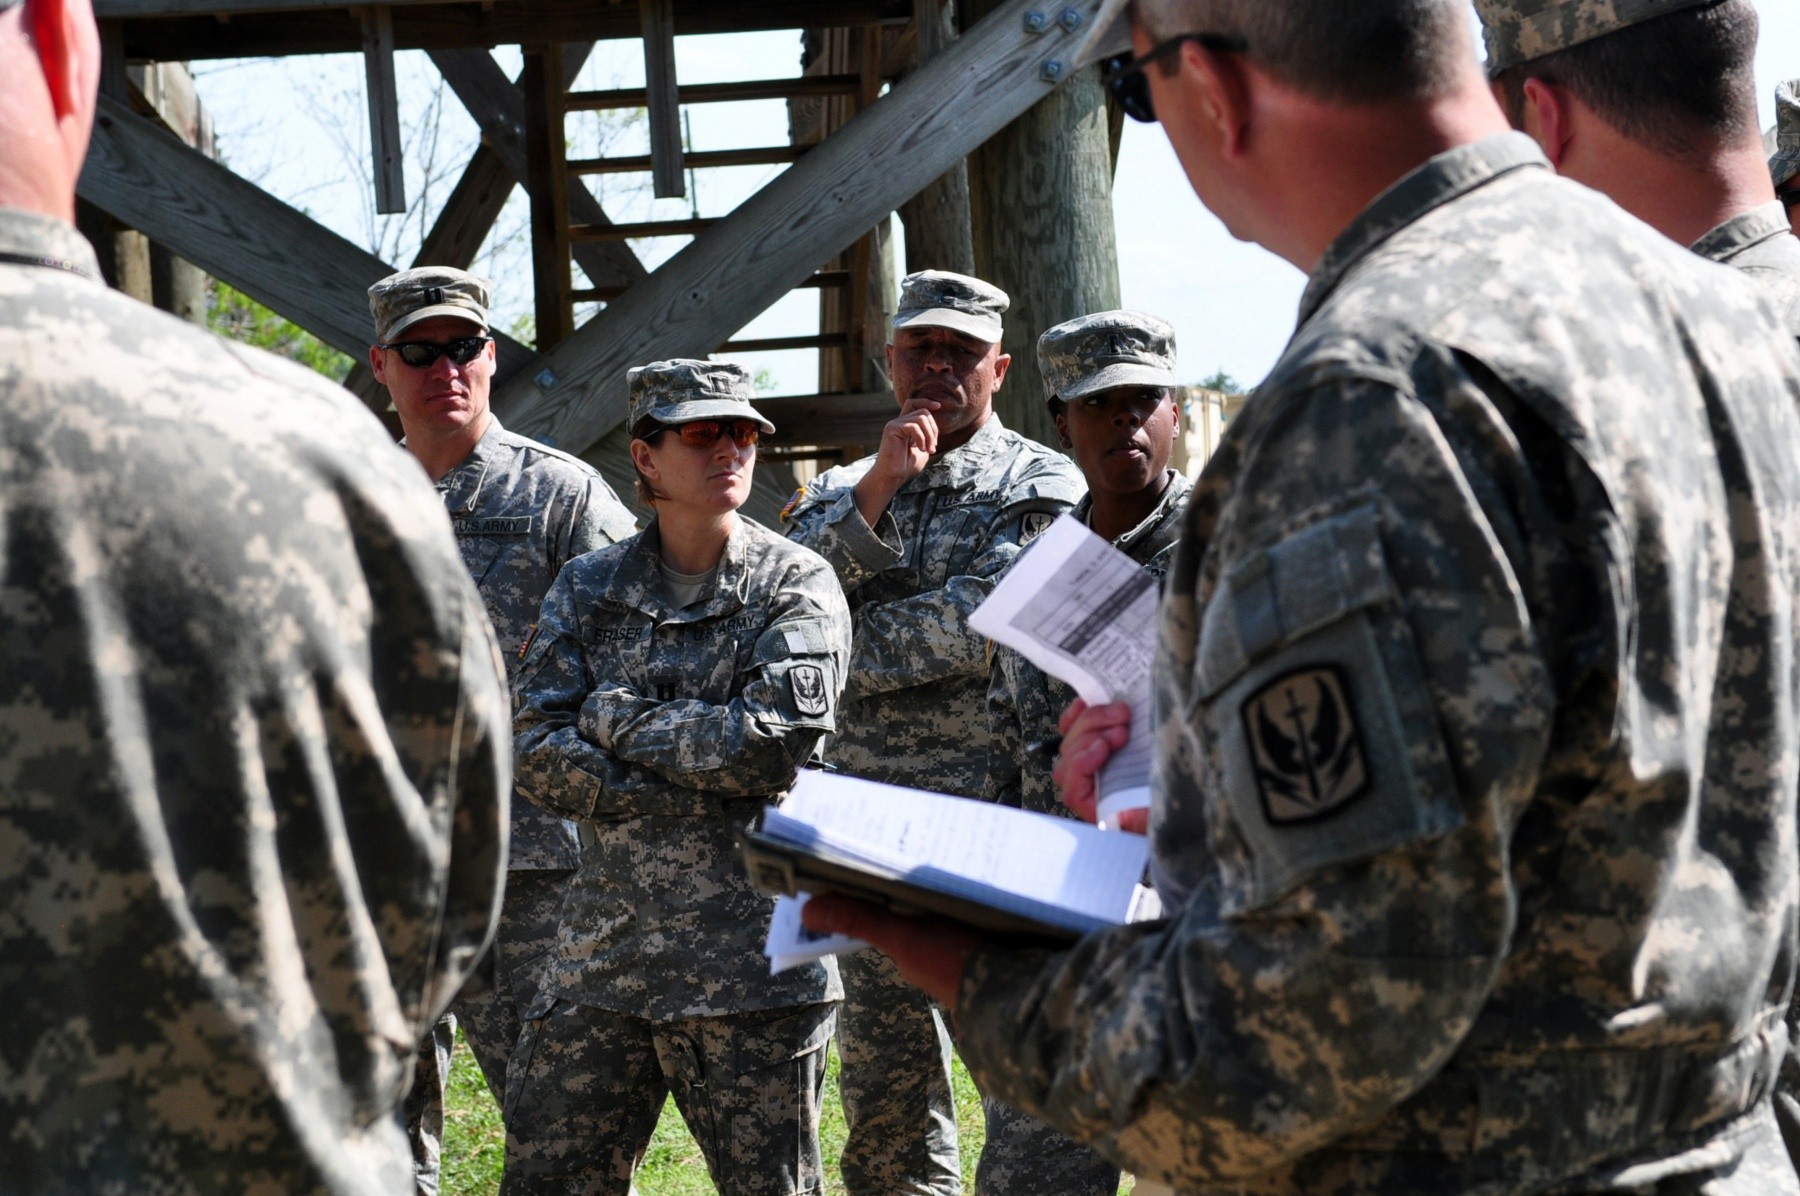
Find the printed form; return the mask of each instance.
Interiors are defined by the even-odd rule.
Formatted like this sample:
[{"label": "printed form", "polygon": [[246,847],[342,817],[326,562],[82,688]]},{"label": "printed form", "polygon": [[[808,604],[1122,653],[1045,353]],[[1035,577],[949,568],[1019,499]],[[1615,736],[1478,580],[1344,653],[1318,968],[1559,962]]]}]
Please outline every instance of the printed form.
[{"label": "printed form", "polygon": [[1066,513],[1032,543],[970,617],[972,629],[1017,651],[1047,673],[1067,683],[1090,705],[1126,702],[1132,707],[1131,735],[1127,745],[1108,760],[1097,781],[1099,815],[1102,827],[1112,824],[1120,812],[1149,806],[1154,742],[1152,718],[1152,671],[1156,647],[1158,587],[1150,572]]}]

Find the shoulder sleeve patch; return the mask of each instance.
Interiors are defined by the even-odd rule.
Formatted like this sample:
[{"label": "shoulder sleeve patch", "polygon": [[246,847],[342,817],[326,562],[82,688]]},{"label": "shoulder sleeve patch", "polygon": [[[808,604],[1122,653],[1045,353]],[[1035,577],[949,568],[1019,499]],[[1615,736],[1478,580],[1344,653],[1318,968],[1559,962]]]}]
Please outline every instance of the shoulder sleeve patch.
[{"label": "shoulder sleeve patch", "polygon": [[807,487],[802,486],[795,491],[787,502],[780,510],[778,517],[785,522],[801,504],[807,495]]},{"label": "shoulder sleeve patch", "polygon": [[1220,897],[1225,914],[1236,914],[1272,903],[1323,869],[1382,854],[1454,829],[1463,821],[1461,799],[1449,764],[1432,691],[1383,558],[1377,511],[1371,506],[1324,518],[1237,564],[1207,603],[1187,702],[1198,749],[1218,770]]},{"label": "shoulder sleeve patch", "polygon": [[1269,822],[1276,825],[1301,823],[1326,815],[1360,798],[1370,787],[1356,712],[1340,670],[1334,664],[1286,673],[1247,697],[1240,710],[1258,794]]},{"label": "shoulder sleeve patch", "polygon": [[1057,516],[1047,512],[1033,511],[1025,514],[1022,521],[1021,545],[1029,544],[1051,526]]},{"label": "shoulder sleeve patch", "polygon": [[788,678],[791,694],[797,711],[803,715],[817,717],[825,714],[829,706],[825,675],[821,666],[800,663],[788,671]]}]

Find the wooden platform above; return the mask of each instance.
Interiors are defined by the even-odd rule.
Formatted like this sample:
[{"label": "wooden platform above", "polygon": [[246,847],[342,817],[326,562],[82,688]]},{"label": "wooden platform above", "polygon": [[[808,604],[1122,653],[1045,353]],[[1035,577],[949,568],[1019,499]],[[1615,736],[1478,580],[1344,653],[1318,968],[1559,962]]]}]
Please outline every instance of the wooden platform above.
[{"label": "wooden platform above", "polygon": [[[316,0],[95,0],[96,15],[121,25],[124,53],[131,60],[165,61],[359,52],[363,47],[362,25],[355,9],[323,6]],[[394,0],[390,5],[396,49],[489,48],[502,45],[563,43],[639,37],[642,29],[638,4],[627,0],[465,0]],[[906,23],[911,17],[912,0],[766,0],[757,4],[734,0],[674,0],[676,33],[687,35],[830,26]]]}]

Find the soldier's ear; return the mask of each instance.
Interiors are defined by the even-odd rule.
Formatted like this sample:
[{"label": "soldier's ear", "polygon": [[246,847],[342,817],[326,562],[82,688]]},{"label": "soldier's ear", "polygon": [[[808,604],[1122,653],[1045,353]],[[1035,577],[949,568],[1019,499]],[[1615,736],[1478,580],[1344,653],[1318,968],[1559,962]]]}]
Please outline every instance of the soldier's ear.
[{"label": "soldier's ear", "polygon": [[86,0],[25,0],[22,18],[38,58],[53,109],[66,142],[77,133],[83,155],[93,120],[100,69],[100,45],[91,4]]}]

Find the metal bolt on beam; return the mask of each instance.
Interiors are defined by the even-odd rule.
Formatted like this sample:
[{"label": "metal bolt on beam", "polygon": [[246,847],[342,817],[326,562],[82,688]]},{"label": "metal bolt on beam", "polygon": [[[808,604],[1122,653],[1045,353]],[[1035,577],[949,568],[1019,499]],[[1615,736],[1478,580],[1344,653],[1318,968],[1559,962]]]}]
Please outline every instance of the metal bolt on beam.
[{"label": "metal bolt on beam", "polygon": [[545,368],[533,377],[533,382],[541,389],[547,391],[554,389],[558,384],[560,380],[557,374],[549,368]]},{"label": "metal bolt on beam", "polygon": [[1023,25],[1026,32],[1036,34],[1045,32],[1049,28],[1050,20],[1046,13],[1036,10],[1029,10],[1024,14]]},{"label": "metal bolt on beam", "polygon": [[1072,32],[1080,28],[1084,21],[1084,17],[1080,11],[1072,7],[1066,7],[1059,16],[1059,23],[1065,31]]},{"label": "metal bolt on beam", "polygon": [[1065,68],[1065,64],[1058,60],[1049,60],[1044,63],[1041,69],[1041,77],[1047,82],[1057,82],[1062,78]]}]

